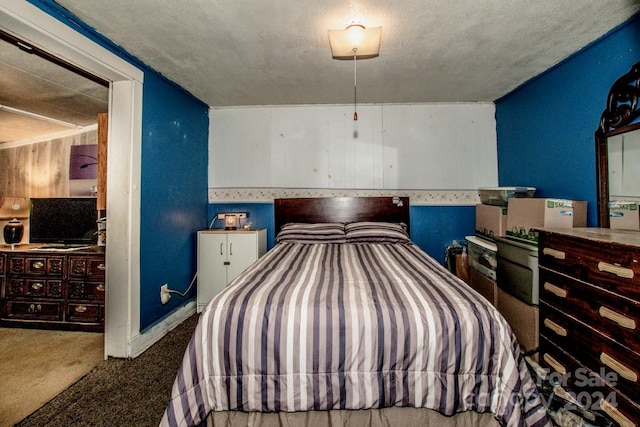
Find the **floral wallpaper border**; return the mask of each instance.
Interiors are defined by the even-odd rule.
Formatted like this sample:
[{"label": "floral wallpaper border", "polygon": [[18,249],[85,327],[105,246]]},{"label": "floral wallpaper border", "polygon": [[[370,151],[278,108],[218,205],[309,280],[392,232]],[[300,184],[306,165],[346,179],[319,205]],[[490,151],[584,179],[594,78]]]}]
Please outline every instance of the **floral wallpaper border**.
[{"label": "floral wallpaper border", "polygon": [[380,190],[336,189],[308,189],[286,188],[208,188],[208,203],[271,203],[277,198],[331,197],[381,197],[390,196],[409,197],[411,206],[470,206],[480,203],[478,190]]}]

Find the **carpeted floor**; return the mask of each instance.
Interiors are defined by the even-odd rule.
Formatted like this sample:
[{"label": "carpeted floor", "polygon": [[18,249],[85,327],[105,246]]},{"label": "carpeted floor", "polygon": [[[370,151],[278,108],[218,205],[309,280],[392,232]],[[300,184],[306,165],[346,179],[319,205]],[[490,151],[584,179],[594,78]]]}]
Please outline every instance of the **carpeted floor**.
[{"label": "carpeted floor", "polygon": [[15,328],[0,328],[0,427],[9,427],[30,414],[91,371],[104,360],[104,334],[96,333]]},{"label": "carpeted floor", "polygon": [[[194,314],[141,355],[134,359],[109,359],[101,363],[88,374],[25,419],[18,423],[17,427],[115,426],[158,426],[169,398],[174,379],[181,363],[184,353],[198,320],[198,315]],[[557,425],[564,426],[578,425],[574,414],[566,413],[561,420],[556,417]]]},{"label": "carpeted floor", "polygon": [[153,426],[158,425],[170,396],[171,388],[189,340],[197,323],[198,315],[194,314],[137,358],[133,359],[118,359],[110,358],[100,364],[83,378],[64,391],[28,417],[15,425],[20,427],[35,426],[61,427],[74,426]]}]

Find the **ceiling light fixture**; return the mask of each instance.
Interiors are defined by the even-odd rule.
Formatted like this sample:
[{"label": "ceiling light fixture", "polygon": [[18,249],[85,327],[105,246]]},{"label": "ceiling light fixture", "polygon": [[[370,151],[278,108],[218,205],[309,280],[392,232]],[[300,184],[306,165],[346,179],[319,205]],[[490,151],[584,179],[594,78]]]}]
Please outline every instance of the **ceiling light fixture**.
[{"label": "ceiling light fixture", "polygon": [[379,56],[381,33],[382,27],[366,28],[361,24],[351,24],[343,30],[328,30],[329,40],[333,59],[344,60],[354,59],[354,121],[358,121],[357,108],[357,59],[367,59]]}]

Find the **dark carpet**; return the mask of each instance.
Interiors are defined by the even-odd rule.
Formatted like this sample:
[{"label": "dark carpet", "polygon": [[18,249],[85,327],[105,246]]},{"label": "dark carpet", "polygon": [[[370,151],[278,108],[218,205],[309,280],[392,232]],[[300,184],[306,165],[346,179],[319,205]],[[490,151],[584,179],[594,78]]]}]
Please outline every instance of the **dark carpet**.
[{"label": "dark carpet", "polygon": [[20,427],[35,426],[61,427],[76,426],[158,426],[171,394],[171,389],[188,343],[197,323],[198,315],[195,314],[184,322],[135,359],[123,359],[109,358],[84,377],[16,425]]}]

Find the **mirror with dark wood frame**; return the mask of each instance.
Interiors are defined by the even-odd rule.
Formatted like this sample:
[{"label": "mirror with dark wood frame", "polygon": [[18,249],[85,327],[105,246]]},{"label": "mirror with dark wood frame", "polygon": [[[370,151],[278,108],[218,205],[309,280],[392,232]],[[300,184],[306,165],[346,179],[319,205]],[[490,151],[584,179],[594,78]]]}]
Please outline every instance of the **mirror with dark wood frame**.
[{"label": "mirror with dark wood frame", "polygon": [[606,228],[610,227],[609,205],[610,201],[621,201],[640,202],[640,111],[638,103],[640,99],[640,62],[632,66],[631,70],[614,82],[608,94],[606,108],[601,116],[599,127],[595,134],[596,142],[598,223],[600,227]]}]

